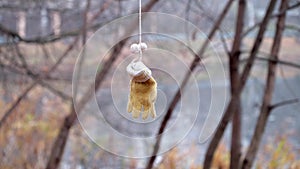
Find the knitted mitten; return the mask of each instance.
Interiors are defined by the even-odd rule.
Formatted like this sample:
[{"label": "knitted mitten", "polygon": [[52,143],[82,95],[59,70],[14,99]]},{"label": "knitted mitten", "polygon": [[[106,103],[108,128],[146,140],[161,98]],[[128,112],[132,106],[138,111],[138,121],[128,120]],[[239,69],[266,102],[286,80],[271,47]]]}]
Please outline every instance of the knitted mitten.
[{"label": "knitted mitten", "polygon": [[130,114],[131,111],[134,118],[138,118],[139,117],[141,112],[143,112],[142,117],[144,120],[147,119],[149,114],[151,114],[152,118],[156,118],[155,103],[157,95],[157,84],[153,77],[151,77],[147,80],[145,82],[141,82],[140,78],[142,77],[136,76],[138,77],[133,77],[130,83],[130,91],[129,100],[127,108],[127,110]]}]

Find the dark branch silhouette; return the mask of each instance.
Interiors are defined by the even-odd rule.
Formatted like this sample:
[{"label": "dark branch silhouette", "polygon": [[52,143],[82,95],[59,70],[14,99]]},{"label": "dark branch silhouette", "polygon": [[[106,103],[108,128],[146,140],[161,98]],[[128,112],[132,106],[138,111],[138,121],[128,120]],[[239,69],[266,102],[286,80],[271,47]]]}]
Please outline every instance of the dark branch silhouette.
[{"label": "dark branch silhouette", "polygon": [[175,108],[178,102],[181,98],[181,93],[184,89],[193,71],[196,67],[200,63],[202,58],[201,58],[205,51],[210,41],[214,36],[219,27],[226,15],[230,7],[233,2],[233,0],[229,0],[222,11],[210,32],[207,39],[206,40],[199,51],[194,57],[194,59],[190,65],[190,71],[187,72],[181,84],[179,89],[177,91],[170,104],[167,111],[161,124],[157,135],[159,135],[153,149],[152,156],[149,160],[147,164],[146,169],[151,169],[153,166],[157,153],[159,150],[160,142],[161,144],[162,135],[161,135],[164,131],[168,123],[169,119],[170,119]]},{"label": "dark branch silhouette", "polygon": [[[258,118],[254,133],[252,137],[251,142],[248,149],[246,153],[246,155],[243,161],[242,166],[243,169],[248,169],[252,168],[253,163],[259,147],[267,122],[269,116],[271,111],[270,107],[275,86],[276,73],[277,63],[275,62],[268,62],[268,71],[263,99],[263,101],[259,117]],[[279,54],[282,37],[284,29],[286,14],[286,12],[282,12],[278,18],[275,35],[272,47],[271,52],[270,58],[278,59],[278,54]],[[280,11],[282,11],[286,9],[288,5],[288,0],[282,0],[281,3],[280,7]]]},{"label": "dark branch silhouette", "polygon": [[234,112],[237,111],[238,106],[239,98],[248,78],[254,62],[255,57],[258,52],[262,42],[262,40],[271,16],[274,9],[275,8],[276,0],[271,0],[269,4],[268,8],[264,17],[258,33],[253,46],[248,60],[242,72],[240,82],[239,89],[240,90],[232,95],[224,114],[209,144],[208,148],[206,152],[204,163],[204,169],[209,169],[211,165],[213,158],[215,152],[223,135],[226,128],[228,124],[231,119]]}]

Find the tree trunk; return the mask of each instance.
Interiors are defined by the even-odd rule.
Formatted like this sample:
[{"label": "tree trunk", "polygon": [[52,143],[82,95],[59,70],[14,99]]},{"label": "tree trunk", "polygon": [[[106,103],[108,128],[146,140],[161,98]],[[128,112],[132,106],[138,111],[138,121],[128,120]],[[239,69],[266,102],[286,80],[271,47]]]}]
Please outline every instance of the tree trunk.
[{"label": "tree trunk", "polygon": [[[231,88],[231,94],[234,95],[234,93],[238,93],[239,91],[240,80],[239,69],[239,62],[242,39],[242,35],[244,26],[244,22],[246,5],[246,0],[239,0],[239,6],[238,10],[237,19],[234,42],[233,43],[232,49],[229,60],[230,67],[229,65]],[[232,126],[231,148],[230,168],[233,169],[238,169],[241,153],[241,116],[240,97],[238,97],[237,100],[236,106],[237,106],[236,110],[233,115]]]},{"label": "tree trunk", "polygon": [[71,112],[65,119],[63,124],[60,129],[60,131],[55,142],[54,141],[54,146],[52,149],[51,153],[50,158],[48,161],[48,163],[46,169],[54,169],[58,168],[59,164],[61,160],[61,156],[62,156],[67,139],[69,135],[70,129],[76,119],[76,114],[72,103],[71,106]]},{"label": "tree trunk", "polygon": [[[260,144],[267,122],[271,109],[270,110],[271,105],[272,97],[275,85],[276,74],[277,62],[274,62],[270,61],[268,65],[268,73],[266,81],[265,92],[263,98],[263,103],[261,109],[260,115],[257,122],[254,134],[251,140],[251,142],[243,162],[242,168],[245,169],[250,169],[252,166]],[[285,12],[280,16],[279,17],[277,23],[276,31],[272,47],[271,52],[270,58],[276,60],[278,59],[278,55],[279,53],[282,36],[284,29],[286,12]],[[280,11],[284,10],[286,9],[288,4],[288,0],[282,0],[281,3],[280,7]]]},{"label": "tree trunk", "polygon": [[222,118],[210,142],[205,156],[204,163],[204,169],[210,169],[213,158],[214,153],[223,135],[229,121],[230,121],[233,114],[236,110],[237,107],[234,107],[239,103],[236,103],[239,99],[241,93],[245,85],[248,78],[257,53],[262,42],[263,36],[270,18],[275,6],[276,2],[276,0],[271,0],[261,25],[255,41],[252,49],[247,63],[241,75],[240,83],[239,88],[239,92],[231,96],[231,97],[230,101]]}]

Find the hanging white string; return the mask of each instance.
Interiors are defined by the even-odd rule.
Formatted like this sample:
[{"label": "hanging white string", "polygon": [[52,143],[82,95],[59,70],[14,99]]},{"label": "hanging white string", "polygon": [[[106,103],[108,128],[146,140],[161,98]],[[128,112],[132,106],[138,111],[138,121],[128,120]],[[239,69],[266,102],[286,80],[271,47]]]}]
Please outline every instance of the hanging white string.
[{"label": "hanging white string", "polygon": [[142,63],[142,59],[143,51],[147,49],[147,47],[146,43],[143,43],[142,40],[142,0],[139,0],[139,12],[138,17],[139,33],[138,31],[139,40],[138,44],[134,43],[132,44],[130,48],[131,52],[137,54],[139,53],[139,56],[132,61],[127,67],[126,69],[129,74],[133,77],[139,76],[143,75],[143,78],[138,81],[143,82],[144,82],[150,78],[152,73],[150,69]]},{"label": "hanging white string", "polygon": [[142,27],[141,24],[142,26],[141,22],[142,18],[141,14],[142,16],[141,12],[142,14],[141,7],[142,9],[141,4],[141,0],[139,0],[139,44],[143,43],[142,42],[141,39],[142,39],[141,35],[142,37],[141,33],[142,35]]},{"label": "hanging white string", "polygon": [[142,44],[141,46],[142,42],[142,22],[141,24],[142,20],[142,13],[141,9],[142,7],[141,0],[139,0],[139,49],[140,47],[139,52],[140,56],[139,54],[139,59],[141,62],[142,58]]},{"label": "hanging white string", "polygon": [[143,60],[142,59],[142,52],[147,49],[147,47],[146,43],[143,43],[142,40],[142,0],[139,0],[139,11],[138,18],[139,30],[138,34],[139,38],[139,42],[140,43],[136,44],[135,43],[131,45],[131,49],[132,53],[139,53],[139,57],[136,59],[139,61]]}]

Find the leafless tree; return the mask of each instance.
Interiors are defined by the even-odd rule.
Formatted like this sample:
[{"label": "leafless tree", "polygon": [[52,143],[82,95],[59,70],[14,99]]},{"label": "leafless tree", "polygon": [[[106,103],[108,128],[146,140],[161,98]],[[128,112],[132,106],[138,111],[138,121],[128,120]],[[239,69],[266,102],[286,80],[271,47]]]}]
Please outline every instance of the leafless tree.
[{"label": "leafless tree", "polygon": [[[275,83],[276,73],[277,63],[275,62],[270,61],[268,64],[268,71],[262,105],[260,115],[257,122],[254,134],[252,138],[251,143],[246,154],[245,158],[243,162],[242,168],[249,169],[251,168],[253,164],[254,158],[256,156],[266,124],[271,111],[271,104],[273,93],[275,87]],[[284,29],[286,15],[286,10],[288,6],[288,0],[282,0],[281,3],[280,7],[280,11],[285,11],[285,12],[281,13],[278,18],[276,30],[272,47],[271,52],[270,58],[273,59],[277,60],[280,48],[283,33]]]},{"label": "leafless tree", "polygon": [[[229,123],[232,122],[230,156],[230,169],[244,168],[248,169],[252,167],[258,152],[268,119],[271,113],[275,108],[299,102],[298,97],[273,104],[272,99],[275,84],[277,65],[280,64],[300,69],[299,64],[278,59],[284,29],[290,29],[300,31],[299,26],[286,24],[287,11],[300,7],[300,1],[294,1],[282,0],[278,12],[274,12],[276,8],[277,0],[270,0],[262,20],[249,27],[245,24],[247,4],[250,0],[226,0],[218,17],[213,10],[206,9],[205,4],[197,0],[166,2],[155,0],[149,0],[142,8],[143,12],[152,11],[156,4],[165,3],[168,8],[183,8],[179,5],[184,4],[183,15],[197,25],[203,18],[213,24],[211,28],[205,25],[208,30],[208,37],[200,47],[198,52],[194,56],[189,65],[189,69],[167,108],[162,121],[157,132],[158,137],[152,151],[152,155],[148,160],[145,168],[150,169],[154,167],[163,137],[163,133],[166,129],[172,117],[173,113],[192,74],[204,59],[205,52],[209,46],[210,41],[214,39],[217,32],[222,33],[222,25],[228,16],[232,17],[234,12],[235,24],[232,46],[228,47],[224,37],[222,37],[228,61],[228,67],[230,86],[230,98],[220,122],[209,143],[202,168],[207,169],[211,168],[215,153]],[[71,95],[59,88],[54,86],[52,82],[63,81],[67,84],[72,80],[55,75],[60,73],[58,67],[63,66],[63,62],[72,56],[72,51],[85,45],[90,33],[108,22],[125,14],[137,13],[138,9],[127,6],[123,6],[123,1],[104,0],[100,1],[87,0],[83,1],[72,0],[68,2],[48,1],[30,1],[24,2],[17,0],[12,3],[6,1],[0,2],[0,13],[3,9],[3,19],[10,9],[17,14],[13,17],[23,20],[19,25],[11,19],[7,22],[2,21],[0,16],[0,69],[9,72],[19,75],[27,81],[26,85],[3,113],[0,120],[0,131],[10,126],[10,118],[14,117],[17,109],[33,90],[40,87],[49,91],[60,98],[68,104],[68,109],[64,114],[63,120],[51,145],[45,163],[46,169],[54,169],[59,168],[71,130],[77,122],[77,113],[81,112],[92,97],[95,91],[99,90],[110,70],[119,57],[123,48],[128,45],[128,39],[124,39],[114,46],[95,78],[95,84],[90,84],[86,92],[79,96],[75,95],[76,99],[72,99]],[[268,71],[260,112],[250,144],[246,152],[242,152],[242,134],[243,118],[242,95],[256,60],[268,63]],[[33,36],[26,36],[26,26],[23,22],[27,13],[39,11],[43,17],[43,12],[52,11],[57,18],[64,13],[72,13],[78,17],[75,26],[69,29],[53,30],[47,31],[47,23],[41,24],[37,34]],[[42,59],[47,63],[53,56],[47,45],[58,42],[66,43],[67,47],[51,64],[47,64],[45,70],[38,66],[30,63],[31,59],[22,49],[22,45],[34,45],[42,51]],[[261,47],[268,27],[272,24],[271,20],[276,20],[276,31],[273,40],[270,54],[266,53],[261,57]],[[248,35],[258,28],[258,31],[250,51],[244,50],[243,43]],[[136,30],[137,24],[131,24],[125,31],[129,34]],[[236,2],[237,6],[231,14],[230,10]],[[76,112],[74,106],[74,100],[78,100]],[[57,24],[62,27],[60,19],[56,18]],[[85,56],[84,49],[79,60]],[[158,9],[166,6],[157,5]],[[242,58],[242,54],[249,57]],[[67,3],[62,5],[59,3]]]}]

